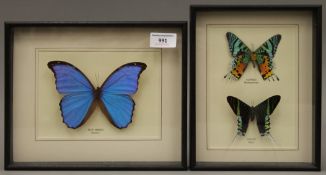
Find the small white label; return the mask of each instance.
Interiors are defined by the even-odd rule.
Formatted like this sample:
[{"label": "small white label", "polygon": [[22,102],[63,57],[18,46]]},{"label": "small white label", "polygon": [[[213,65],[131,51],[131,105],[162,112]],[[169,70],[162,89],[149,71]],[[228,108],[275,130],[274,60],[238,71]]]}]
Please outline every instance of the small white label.
[{"label": "small white label", "polygon": [[176,33],[157,33],[151,32],[150,35],[150,47],[153,48],[174,48],[176,47],[176,43],[177,35]]}]

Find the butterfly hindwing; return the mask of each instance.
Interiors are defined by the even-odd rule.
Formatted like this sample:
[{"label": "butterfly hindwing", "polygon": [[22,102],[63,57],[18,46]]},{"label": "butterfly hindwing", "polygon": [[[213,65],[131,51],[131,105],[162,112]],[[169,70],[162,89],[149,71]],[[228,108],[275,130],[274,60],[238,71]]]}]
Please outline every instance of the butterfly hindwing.
[{"label": "butterfly hindwing", "polygon": [[84,93],[69,95],[64,96],[60,102],[60,104],[61,114],[63,118],[63,122],[70,128],[77,128],[86,122],[92,111],[92,106],[96,105],[95,104],[94,101],[94,97],[91,91],[90,92]]},{"label": "butterfly hindwing", "polygon": [[226,35],[230,51],[233,58],[232,62],[231,63],[231,68],[232,70],[224,77],[231,77],[236,79],[240,79],[246,68],[251,59],[251,52],[249,48],[234,34],[230,32],[227,32]]},{"label": "butterfly hindwing", "polygon": [[77,68],[70,64],[66,62],[60,61],[52,61],[48,63],[48,67],[52,70],[55,76],[56,81],[55,81],[57,91],[64,96],[60,103],[61,114],[64,122],[69,128],[77,128],[83,124],[87,119],[90,114],[90,110],[94,103],[94,98],[93,94],[94,88],[93,86],[84,74]]},{"label": "butterfly hindwing", "polygon": [[101,87],[100,98],[102,108],[109,119],[115,127],[120,128],[125,128],[131,123],[135,104],[133,100],[130,95],[132,95],[137,92],[138,86],[138,80],[140,75],[146,68],[146,64],[137,62],[129,63],[122,66],[115,70],[105,81]]},{"label": "butterfly hindwing", "polygon": [[273,36],[264,43],[255,51],[256,59],[262,78],[265,80],[271,77],[275,76],[278,81],[278,77],[272,72],[273,66],[273,59],[277,50],[277,48],[279,44],[281,39],[281,35],[278,34]]},{"label": "butterfly hindwing", "polygon": [[251,113],[251,107],[243,102],[237,98],[232,96],[228,96],[227,99],[228,102],[231,108],[236,115],[237,117],[237,126],[238,134],[242,135],[244,136],[247,130],[250,118],[252,118]]},{"label": "butterfly hindwing", "polygon": [[263,136],[267,134],[269,134],[270,126],[270,116],[273,112],[277,106],[282,96],[276,95],[269,98],[262,102],[254,108],[254,112],[256,117],[257,123],[258,128],[261,135]]}]

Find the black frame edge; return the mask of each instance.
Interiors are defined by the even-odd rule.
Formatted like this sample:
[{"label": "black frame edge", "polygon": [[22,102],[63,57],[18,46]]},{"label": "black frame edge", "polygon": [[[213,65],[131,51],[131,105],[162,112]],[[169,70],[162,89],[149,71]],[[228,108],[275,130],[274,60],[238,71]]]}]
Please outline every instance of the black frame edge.
[{"label": "black frame edge", "polygon": [[294,163],[290,162],[288,163],[268,162],[267,163],[263,162],[243,162],[223,163],[222,163],[200,162],[197,162],[196,166],[192,170],[199,171],[319,171],[314,164],[308,163]]},{"label": "black frame edge", "polygon": [[193,170],[196,166],[196,12],[193,6],[190,6],[190,59],[189,64],[190,62],[189,75],[189,85],[190,83],[189,92],[189,113],[190,123],[189,128],[190,132],[190,161],[189,165],[191,170]]},{"label": "black frame edge", "polygon": [[159,171],[157,170],[164,171],[179,171],[184,170],[180,162],[155,162],[151,163],[147,162],[63,162],[65,163],[59,162],[20,162],[18,163],[13,163],[9,165],[7,170],[24,171],[50,171],[48,170],[55,171],[82,171],[80,170],[87,171]]},{"label": "black frame edge", "polygon": [[187,47],[188,41],[188,23],[186,22],[182,24],[182,167],[183,167],[185,171],[188,167],[187,163],[188,161],[188,150],[187,148],[188,144],[187,137],[188,129],[187,124],[188,124],[187,120],[188,110],[187,106],[188,100],[187,92],[188,88],[188,81],[187,77],[188,73],[188,53],[187,55],[188,49],[187,50],[188,46]]},{"label": "black frame edge", "polygon": [[[321,89],[322,73],[321,69],[322,55],[322,4],[312,5],[244,5],[191,5],[190,8],[190,73],[190,91],[189,101],[190,131],[190,169],[195,171],[199,170],[204,171],[248,171],[321,171],[321,97],[322,93]],[[222,163],[212,162],[197,162],[196,157],[196,17],[198,12],[217,11],[224,11],[238,10],[247,11],[278,10],[294,11],[301,10],[307,10],[313,12],[313,44],[316,44],[313,50],[315,71],[313,73],[314,77],[313,86],[313,103],[314,107],[313,114],[314,120],[313,124],[314,128],[314,148],[313,153],[315,154],[313,158],[314,159],[312,163],[295,163],[291,162],[287,163],[276,163],[270,162],[262,164],[254,162],[243,163],[235,162]]]},{"label": "black frame edge", "polygon": [[[44,21],[30,22],[8,21],[3,24],[5,24],[5,62],[4,66],[5,70],[5,125],[4,129],[5,133],[4,141],[5,141],[4,151],[5,155],[4,168],[6,170],[26,170],[30,171],[39,170],[73,171],[84,170],[101,171],[105,170],[120,171],[173,171],[187,170],[187,82],[188,84],[187,77],[187,33],[188,25],[187,21],[137,21],[118,21],[108,22],[104,21],[88,22],[65,21],[61,22]],[[181,160],[176,162],[98,162],[48,162],[14,162],[13,157],[12,141],[13,131],[13,123],[12,119],[13,103],[12,99],[13,95],[13,49],[14,45],[13,41],[14,37],[14,29],[17,27],[142,27],[146,28],[153,27],[164,27],[179,28],[182,33],[182,62],[181,69],[182,79],[181,86],[182,90],[181,94],[181,120]]]},{"label": "black frame edge", "polygon": [[203,12],[212,11],[217,11],[215,10],[224,11],[236,10],[247,11],[260,11],[271,10],[269,11],[282,10],[292,11],[303,10],[310,10],[316,8],[316,9],[322,7],[322,5],[320,4],[295,4],[279,5],[275,4],[265,5],[255,5],[241,4],[238,4],[234,5],[191,5],[190,7],[190,11],[192,11],[195,13],[203,11]]},{"label": "black frame edge", "polygon": [[[5,115],[4,121],[5,119],[4,135],[5,133],[4,142],[5,142],[4,147],[4,154],[5,158],[4,163],[4,169],[7,170],[11,167],[13,163],[12,158],[12,153],[13,155],[12,148],[11,150],[13,144],[12,143],[12,117],[13,93],[12,89],[13,87],[13,77],[12,72],[13,68],[12,67],[13,63],[11,58],[13,57],[13,48],[11,47],[13,43],[12,44],[13,38],[13,30],[10,24],[5,23],[5,58],[4,62],[5,76],[5,101],[4,105]],[[11,59],[6,59],[9,58]]]},{"label": "black frame edge", "polygon": [[314,138],[315,145],[314,146],[314,163],[316,170],[320,171],[321,167],[321,112],[321,108],[322,82],[322,6],[318,6],[320,7],[315,7],[313,10],[313,42],[313,49],[314,59],[313,64],[315,72],[313,72],[313,80],[314,84],[313,99],[314,107],[313,114],[315,121],[314,125],[315,130],[314,130],[312,138]]}]

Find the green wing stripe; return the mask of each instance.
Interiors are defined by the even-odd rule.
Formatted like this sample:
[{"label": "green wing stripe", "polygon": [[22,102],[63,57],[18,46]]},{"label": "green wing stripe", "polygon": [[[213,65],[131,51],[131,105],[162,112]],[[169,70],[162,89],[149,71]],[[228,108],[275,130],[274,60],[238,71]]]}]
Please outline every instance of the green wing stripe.
[{"label": "green wing stripe", "polygon": [[249,48],[234,34],[230,32],[227,32],[226,34],[229,46],[230,51],[232,56],[235,57],[237,57],[239,54],[244,53],[249,53],[251,52]]},{"label": "green wing stripe", "polygon": [[251,107],[243,102],[237,98],[235,97],[229,96],[228,95],[227,100],[232,110],[236,115],[237,119],[237,130],[239,135],[245,135],[245,134],[247,130],[250,118],[251,111]]},{"label": "green wing stripe", "polygon": [[269,133],[270,127],[270,116],[273,112],[279,103],[281,98],[281,96],[280,95],[276,95],[269,98],[262,102],[254,108],[258,128],[261,135],[263,136]]},{"label": "green wing stripe", "polygon": [[265,119],[264,122],[265,122],[264,129],[265,127],[265,132],[266,134],[269,133],[270,127],[270,117],[269,117],[271,113],[270,112],[270,105],[269,101],[271,100],[267,99],[267,104],[266,115],[264,119]]},{"label": "green wing stripe", "polygon": [[278,45],[279,44],[281,39],[281,35],[278,34],[273,36],[260,46],[255,52],[258,56],[268,55],[270,59],[273,59],[275,55]]}]

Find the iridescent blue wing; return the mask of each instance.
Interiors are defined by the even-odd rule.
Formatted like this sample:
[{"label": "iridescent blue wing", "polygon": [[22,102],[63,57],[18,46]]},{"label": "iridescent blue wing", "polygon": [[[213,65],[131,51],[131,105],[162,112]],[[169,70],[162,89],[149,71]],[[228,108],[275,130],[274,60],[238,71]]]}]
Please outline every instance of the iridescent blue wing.
[{"label": "iridescent blue wing", "polygon": [[135,104],[131,96],[131,95],[135,94],[138,88],[138,80],[141,73],[147,68],[146,64],[138,62],[134,62],[123,65],[117,69],[106,79],[101,87],[100,98],[101,104],[101,108],[107,116],[113,125],[118,128],[125,128],[131,123]]},{"label": "iridescent blue wing", "polygon": [[64,96],[61,100],[60,103],[61,114],[64,122],[69,128],[76,128],[80,127],[84,123],[85,123],[89,116],[92,111],[91,109],[94,107],[94,87],[84,74],[77,68],[69,63],[61,61],[52,61],[48,63],[48,67],[53,71],[56,81],[55,82],[57,91]]}]

